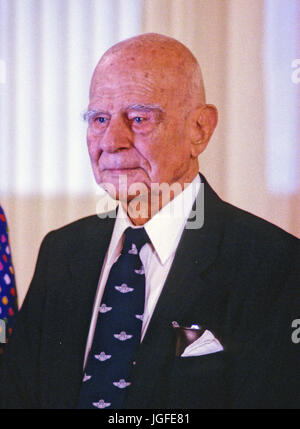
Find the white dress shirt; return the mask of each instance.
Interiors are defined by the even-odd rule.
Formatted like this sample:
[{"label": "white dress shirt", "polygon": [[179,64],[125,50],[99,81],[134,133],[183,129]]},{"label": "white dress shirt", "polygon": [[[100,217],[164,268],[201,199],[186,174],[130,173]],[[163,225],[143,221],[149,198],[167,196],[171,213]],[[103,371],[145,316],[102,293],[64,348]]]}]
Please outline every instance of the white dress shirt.
[{"label": "white dress shirt", "polygon": [[[174,259],[175,253],[188,218],[195,200],[200,188],[200,178],[198,174],[193,181],[185,189],[166,205],[147,222],[143,225],[151,241],[143,246],[140,252],[140,257],[144,267],[146,280],[145,299],[145,306],[143,320],[141,340],[143,339],[163,287]],[[124,232],[128,227],[137,228],[131,221],[120,203],[119,208],[110,243],[103,265],[98,285],[87,343],[86,347],[84,365],[85,367],[86,362],[92,343],[102,297],[111,267],[116,261],[120,255],[122,249],[124,238]]]}]

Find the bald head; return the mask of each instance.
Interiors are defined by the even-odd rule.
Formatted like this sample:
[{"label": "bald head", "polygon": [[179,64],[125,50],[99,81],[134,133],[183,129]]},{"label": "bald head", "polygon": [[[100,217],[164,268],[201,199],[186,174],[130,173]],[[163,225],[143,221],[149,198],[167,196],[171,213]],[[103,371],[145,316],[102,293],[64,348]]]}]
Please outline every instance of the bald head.
[{"label": "bald head", "polygon": [[123,71],[129,73],[133,70],[138,70],[143,71],[146,78],[155,75],[163,88],[176,92],[176,96],[181,99],[181,103],[188,104],[192,107],[205,103],[205,93],[202,75],[200,67],[196,59],[190,50],[180,42],[170,37],[154,33],[146,33],[120,42],[108,49],[102,57],[97,65],[92,79],[91,92],[97,83],[98,79],[102,79],[102,71],[112,69],[116,66]]}]

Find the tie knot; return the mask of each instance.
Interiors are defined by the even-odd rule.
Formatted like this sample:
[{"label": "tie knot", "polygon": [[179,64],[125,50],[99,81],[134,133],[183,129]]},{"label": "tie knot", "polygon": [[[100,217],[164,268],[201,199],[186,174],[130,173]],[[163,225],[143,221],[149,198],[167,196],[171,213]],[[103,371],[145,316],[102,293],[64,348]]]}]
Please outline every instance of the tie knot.
[{"label": "tie knot", "polygon": [[139,253],[142,247],[145,243],[150,242],[150,240],[144,228],[132,228],[130,227],[125,230],[125,238],[122,251],[123,254],[128,252],[135,253]]}]

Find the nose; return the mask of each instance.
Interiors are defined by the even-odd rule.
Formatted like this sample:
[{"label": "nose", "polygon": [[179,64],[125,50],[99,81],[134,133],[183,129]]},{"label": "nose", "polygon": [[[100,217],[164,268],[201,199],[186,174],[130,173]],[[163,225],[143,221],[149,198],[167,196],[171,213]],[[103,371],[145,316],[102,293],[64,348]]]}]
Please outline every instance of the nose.
[{"label": "nose", "polygon": [[109,123],[104,133],[101,137],[100,142],[100,149],[105,152],[112,153],[116,152],[121,150],[130,148],[132,144],[132,134],[130,129],[123,118],[118,116],[110,119]]}]

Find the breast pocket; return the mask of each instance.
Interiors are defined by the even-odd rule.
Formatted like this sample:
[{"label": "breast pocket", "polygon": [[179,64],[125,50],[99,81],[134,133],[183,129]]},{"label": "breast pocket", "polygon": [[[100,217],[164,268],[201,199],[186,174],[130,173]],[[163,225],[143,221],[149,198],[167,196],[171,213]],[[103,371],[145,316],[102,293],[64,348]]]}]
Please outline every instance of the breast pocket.
[{"label": "breast pocket", "polygon": [[223,351],[195,357],[177,357],[174,359],[173,366],[170,377],[169,390],[169,400],[170,408],[226,408],[228,399],[226,377],[226,353]]}]

